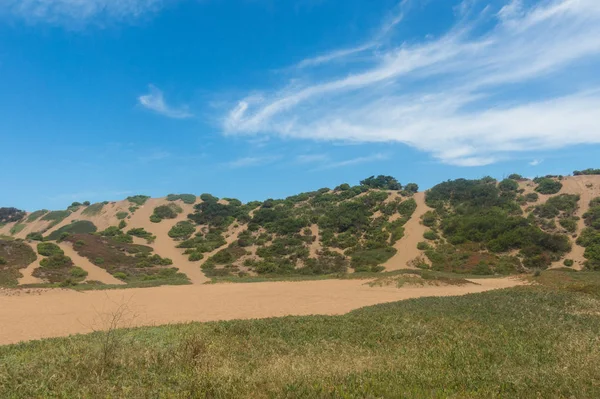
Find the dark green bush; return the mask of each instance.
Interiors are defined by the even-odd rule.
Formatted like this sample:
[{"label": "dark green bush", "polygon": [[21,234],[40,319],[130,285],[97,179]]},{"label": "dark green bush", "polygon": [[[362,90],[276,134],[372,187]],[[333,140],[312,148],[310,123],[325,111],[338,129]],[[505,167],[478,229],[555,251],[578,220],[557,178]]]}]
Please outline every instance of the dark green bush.
[{"label": "dark green bush", "polygon": [[577,171],[577,170],[573,172],[573,175],[577,176],[582,175],[600,175],[600,169],[597,169],[589,168],[581,171]]},{"label": "dark green bush", "polygon": [[14,222],[18,222],[26,216],[26,212],[13,207],[0,207],[0,224],[10,223]]},{"label": "dark green bush", "polygon": [[170,194],[167,196],[167,200],[170,201],[182,200],[184,203],[189,204],[194,204],[196,201],[196,196],[192,194]]},{"label": "dark green bush", "polygon": [[565,259],[563,263],[564,265],[564,266],[568,267],[572,267],[574,265],[574,261],[571,259]]},{"label": "dark green bush", "polygon": [[428,240],[436,240],[440,237],[433,231],[431,230],[427,230],[423,235],[424,238]]},{"label": "dark green bush", "polygon": [[63,250],[57,245],[53,243],[47,242],[42,242],[37,245],[37,250],[40,255],[45,256],[60,255],[64,254]]},{"label": "dark green bush", "polygon": [[97,231],[96,226],[92,222],[83,220],[81,221],[75,221],[58,229],[54,231],[45,238],[48,240],[59,240],[64,233],[70,234],[83,233],[93,233]]},{"label": "dark green bush", "polygon": [[195,227],[191,222],[187,221],[177,222],[177,224],[171,228],[168,234],[171,238],[178,240],[188,239],[195,231]]},{"label": "dark green bush", "polygon": [[559,192],[562,188],[562,182],[556,181],[551,178],[542,178],[537,180],[538,185],[535,189],[538,193],[550,195],[548,194],[555,194]]},{"label": "dark green bush", "polygon": [[126,218],[129,214],[130,213],[123,211],[119,211],[121,212],[117,212],[116,215],[117,219],[122,220]]},{"label": "dark green bush", "polygon": [[151,197],[144,195],[136,195],[134,196],[130,196],[126,198],[129,202],[136,204],[137,206],[141,206],[145,204],[145,202]]}]

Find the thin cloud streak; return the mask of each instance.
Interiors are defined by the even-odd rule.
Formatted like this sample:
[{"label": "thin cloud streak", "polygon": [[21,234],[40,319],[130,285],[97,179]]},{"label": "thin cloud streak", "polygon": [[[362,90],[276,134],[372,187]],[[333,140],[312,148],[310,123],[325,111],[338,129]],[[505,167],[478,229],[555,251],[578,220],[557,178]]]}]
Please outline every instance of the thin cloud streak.
[{"label": "thin cloud streak", "polygon": [[194,116],[188,110],[186,106],[180,107],[173,107],[168,105],[165,100],[163,92],[155,86],[151,85],[149,87],[149,93],[138,97],[139,104],[148,109],[164,116],[176,119],[186,119]]},{"label": "thin cloud streak", "polygon": [[318,171],[332,169],[340,168],[354,165],[374,162],[387,160],[390,158],[389,154],[377,153],[369,156],[357,157],[345,160],[327,163],[312,170],[313,171]]},{"label": "thin cloud streak", "polygon": [[[580,82],[570,69],[580,65],[600,65],[600,3],[596,0],[544,0],[529,8],[519,1],[508,1],[494,10],[490,4],[477,13],[468,7],[479,2],[467,1],[460,4],[460,17],[455,26],[442,36],[415,44],[402,43],[372,55],[372,67],[340,68],[338,78],[322,80],[316,73],[312,83],[300,85],[296,82],[282,89],[253,94],[238,101],[223,118],[223,131],[227,135],[275,134],[285,137],[325,141],[366,142],[400,142],[428,153],[443,163],[461,166],[480,166],[500,161],[515,152],[557,149],[572,145],[600,143],[600,118],[595,117],[600,109],[600,79]],[[331,56],[342,55],[350,50],[333,50]],[[503,92],[517,91],[520,95],[497,96]],[[561,89],[549,91],[545,87]]]},{"label": "thin cloud streak", "polygon": [[254,167],[269,164],[281,159],[281,156],[261,156],[257,157],[243,157],[227,163],[225,165],[233,169],[239,168]]},{"label": "thin cloud streak", "polygon": [[115,20],[134,19],[159,10],[166,4],[166,0],[3,0],[0,4],[0,13],[4,12],[24,19],[33,23],[46,23],[59,25],[66,24],[75,24],[80,25],[96,20]]}]

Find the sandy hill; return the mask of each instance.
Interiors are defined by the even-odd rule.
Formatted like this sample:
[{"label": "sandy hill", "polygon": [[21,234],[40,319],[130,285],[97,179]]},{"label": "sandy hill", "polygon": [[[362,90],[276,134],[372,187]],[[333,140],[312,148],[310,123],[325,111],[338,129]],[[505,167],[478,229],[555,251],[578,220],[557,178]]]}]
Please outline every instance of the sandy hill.
[{"label": "sandy hill", "polygon": [[515,177],[498,182],[491,179],[446,181],[425,192],[416,192],[416,185],[401,186],[394,178],[383,176],[366,179],[358,186],[341,185],[333,190],[323,189],[282,199],[244,204],[235,199],[220,199],[204,193],[201,197],[187,194],[156,198],[134,196],[121,201],[92,204],[75,203],[66,210],[23,213],[3,207],[0,252],[0,285],[30,284],[55,285],[100,284],[126,284],[139,287],[152,285],[202,283],[213,277],[235,278],[251,275],[277,276],[335,274],[416,268],[480,274],[509,274],[550,267],[595,268],[596,262],[589,255],[600,242],[596,237],[595,210],[600,204],[593,199],[600,197],[600,175],[539,178],[533,181]]}]

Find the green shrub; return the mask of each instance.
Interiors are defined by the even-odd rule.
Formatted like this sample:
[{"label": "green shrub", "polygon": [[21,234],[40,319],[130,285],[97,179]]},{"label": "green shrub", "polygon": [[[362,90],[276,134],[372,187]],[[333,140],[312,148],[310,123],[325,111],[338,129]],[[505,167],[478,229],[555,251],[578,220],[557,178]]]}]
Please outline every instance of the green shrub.
[{"label": "green shrub", "polygon": [[46,258],[43,258],[40,262],[40,266],[44,268],[52,269],[69,268],[73,265],[71,258],[62,254],[54,254]]},{"label": "green shrub", "polygon": [[72,268],[70,272],[70,275],[75,278],[83,278],[87,277],[88,273],[88,272],[79,267],[76,266]]},{"label": "green shrub", "polygon": [[54,231],[45,238],[48,240],[57,240],[66,233],[69,234],[76,234],[93,233],[97,231],[96,226],[92,222],[84,220],[79,221],[75,221],[58,229]]},{"label": "green shrub", "polygon": [[535,189],[536,192],[543,194],[555,194],[559,192],[562,188],[562,183],[556,181],[551,178],[542,178],[537,181],[538,185]]},{"label": "green shrub", "polygon": [[572,216],[574,217],[567,217],[559,219],[559,224],[566,230],[571,233],[572,233],[576,232],[577,228],[577,223],[579,219],[579,217]]},{"label": "green shrub", "polygon": [[500,182],[498,186],[501,191],[506,192],[514,191],[518,190],[519,187],[518,182],[512,179],[505,179]]},{"label": "green shrub", "polygon": [[47,242],[42,242],[37,245],[37,250],[40,255],[45,256],[50,256],[59,254],[60,255],[64,254],[63,250],[57,245],[53,243]]},{"label": "green shrub", "polygon": [[26,239],[36,241],[43,241],[44,239],[44,238],[41,232],[34,232],[27,234]]},{"label": "green shrub", "polygon": [[117,219],[122,220],[126,218],[129,214],[130,213],[123,211],[119,211],[121,212],[117,212],[116,215]]},{"label": "green shrub", "polygon": [[167,200],[170,201],[182,200],[184,203],[189,204],[195,204],[196,200],[197,199],[195,195],[191,194],[170,194],[167,196]]},{"label": "green shrub", "polygon": [[425,242],[419,242],[417,245],[417,249],[422,250],[427,250],[431,248],[429,244]]},{"label": "green shrub", "polygon": [[433,231],[431,230],[427,230],[423,235],[424,238],[428,240],[436,240],[440,237]]},{"label": "green shrub", "polygon": [[188,256],[189,261],[199,261],[203,259],[204,257],[204,255],[200,252],[194,251]]},{"label": "green shrub", "polygon": [[15,235],[22,231],[26,226],[25,224],[21,223],[17,223],[10,229],[10,233],[11,235]]},{"label": "green shrub", "polygon": [[564,265],[564,266],[568,267],[572,267],[574,265],[574,261],[571,259],[565,259],[563,263]]},{"label": "green shrub", "polygon": [[589,168],[581,171],[577,171],[577,170],[573,172],[573,175],[577,176],[582,175],[600,175],[600,169]]},{"label": "green shrub", "polygon": [[42,216],[49,212],[47,211],[49,210],[43,209],[31,213],[26,219],[28,223],[30,223],[38,219]]},{"label": "green shrub", "polygon": [[117,272],[113,273],[113,276],[121,280],[126,280],[128,277],[126,273],[122,272]]},{"label": "green shrub", "polygon": [[175,204],[169,204],[167,205],[162,205],[155,208],[152,215],[150,218],[151,222],[157,223],[164,219],[173,219],[177,217],[177,215],[183,211],[181,207],[180,207]]},{"label": "green shrub", "polygon": [[138,205],[136,206],[141,206],[145,204],[145,202],[151,197],[144,195],[137,195],[133,196],[130,196],[126,198],[128,201],[132,203]]},{"label": "green shrub", "polygon": [[6,259],[4,257],[0,256],[0,265],[6,265],[8,263]]},{"label": "green shrub", "polygon": [[71,212],[67,210],[62,210],[64,211],[51,211],[44,215],[41,219],[42,220],[47,221],[51,221],[54,225],[59,223],[66,218],[71,214]]},{"label": "green shrub", "polygon": [[82,215],[89,216],[95,216],[99,214],[102,210],[104,206],[104,203],[96,203],[92,205],[90,205],[85,209],[82,211]]},{"label": "green shrub", "polygon": [[17,222],[21,220],[26,216],[26,212],[13,207],[0,207],[0,225],[7,223]]},{"label": "green shrub", "polygon": [[188,239],[195,231],[195,226],[191,222],[187,221],[181,221],[172,227],[168,233],[169,237],[177,240],[181,240]]}]

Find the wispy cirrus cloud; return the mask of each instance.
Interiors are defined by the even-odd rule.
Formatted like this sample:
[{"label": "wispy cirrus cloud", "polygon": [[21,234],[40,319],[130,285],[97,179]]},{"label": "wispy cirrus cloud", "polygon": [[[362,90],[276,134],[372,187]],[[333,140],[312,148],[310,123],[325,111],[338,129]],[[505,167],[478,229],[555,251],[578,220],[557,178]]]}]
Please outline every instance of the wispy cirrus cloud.
[{"label": "wispy cirrus cloud", "polygon": [[314,171],[332,169],[361,164],[374,162],[388,160],[391,156],[388,154],[380,153],[376,153],[368,156],[364,156],[356,157],[339,161],[332,161],[326,162],[312,170]]},{"label": "wispy cirrus cloud", "polygon": [[[65,24],[85,24],[93,21],[110,20],[122,20],[136,18],[158,11],[168,2],[164,0],[2,0],[0,4],[0,12],[16,16],[35,23]],[[169,3],[178,1],[174,0]]]},{"label": "wispy cirrus cloud", "polygon": [[227,167],[235,169],[240,168],[253,167],[271,164],[281,159],[283,157],[277,155],[273,156],[268,155],[266,156],[262,156],[244,157],[236,159],[225,164]]},{"label": "wispy cirrus cloud", "polygon": [[176,119],[184,119],[193,117],[193,114],[190,113],[187,106],[174,107],[167,104],[164,98],[163,92],[155,86],[151,85],[149,87],[149,93],[138,97],[139,104],[148,109],[164,116]]},{"label": "wispy cirrus cloud", "polygon": [[600,2],[596,0],[543,0],[532,3],[517,0],[488,2],[464,0],[455,4],[458,17],[454,26],[441,36],[380,47],[368,43],[355,48],[335,50],[300,63],[303,68],[335,62],[360,52],[369,62],[339,66],[336,76],[329,73],[324,77],[315,71],[310,80],[293,79],[292,84],[276,89],[259,92],[238,101],[223,118],[223,128],[226,134],[266,134],[325,141],[400,142],[426,152],[446,164],[465,166],[487,165],[510,157],[514,152],[556,149],[578,144],[599,144],[600,138],[600,78],[592,72],[600,67]]}]

